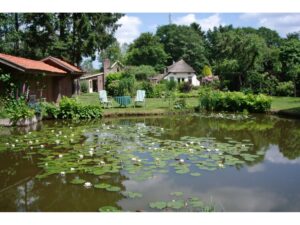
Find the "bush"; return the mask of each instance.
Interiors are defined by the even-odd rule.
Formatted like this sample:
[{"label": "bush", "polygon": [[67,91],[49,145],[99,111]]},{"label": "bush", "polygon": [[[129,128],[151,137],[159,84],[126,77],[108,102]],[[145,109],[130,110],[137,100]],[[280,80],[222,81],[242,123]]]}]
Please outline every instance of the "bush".
[{"label": "bush", "polygon": [[199,108],[204,109],[210,111],[223,111],[238,112],[242,112],[246,110],[250,112],[264,112],[268,111],[271,107],[271,98],[261,94],[260,95],[246,94],[239,92],[226,92],[216,91],[205,89],[200,92],[200,103]]},{"label": "bush", "polygon": [[80,84],[80,89],[82,93],[88,93],[88,81],[81,81]]},{"label": "bush", "polygon": [[164,97],[163,96],[164,94],[167,90],[166,84],[164,83],[158,83],[160,84],[156,84],[153,89],[153,97],[158,98]]},{"label": "bush", "polygon": [[206,64],[203,68],[202,73],[203,76],[211,76],[212,74],[211,68],[207,65]]},{"label": "bush", "polygon": [[294,92],[294,83],[291,81],[287,81],[289,82],[279,82],[277,86],[276,87],[276,95],[279,96],[293,96]]},{"label": "bush", "polygon": [[121,81],[117,80],[114,80],[111,82],[107,85],[106,84],[106,88],[108,95],[113,96],[118,96],[119,90],[119,82]]},{"label": "bush", "polygon": [[41,103],[42,111],[43,118],[44,117],[55,118],[59,118],[58,117],[60,113],[60,110],[58,106],[57,107],[54,103],[45,102]]},{"label": "bush", "polygon": [[142,82],[137,85],[137,89],[145,90],[146,92],[146,97],[149,98],[153,98],[155,97],[154,90],[154,85],[148,81],[144,81]]},{"label": "bush", "polygon": [[178,90],[183,93],[187,93],[191,91],[192,89],[192,84],[188,82],[182,82],[184,83],[180,83],[178,86]]},{"label": "bush", "polygon": [[186,101],[183,97],[182,99],[179,99],[175,101],[174,106],[175,109],[185,109],[187,105],[186,106]]},{"label": "bush", "polygon": [[5,113],[13,122],[17,122],[18,120],[23,119],[31,118],[35,115],[35,111],[28,106],[24,98],[20,97],[19,99],[10,99],[6,101],[5,108]]},{"label": "bush", "polygon": [[100,118],[102,115],[102,109],[100,105],[83,105],[77,102],[77,100],[73,98],[63,97],[59,104],[59,112],[58,116],[59,118],[68,119],[83,119]]},{"label": "bush", "polygon": [[133,66],[127,69],[124,73],[126,74],[130,74],[135,77],[135,79],[139,80],[139,81],[143,80],[147,80],[148,78],[153,76],[157,74],[154,68],[154,67],[147,65],[143,65],[139,66]]}]

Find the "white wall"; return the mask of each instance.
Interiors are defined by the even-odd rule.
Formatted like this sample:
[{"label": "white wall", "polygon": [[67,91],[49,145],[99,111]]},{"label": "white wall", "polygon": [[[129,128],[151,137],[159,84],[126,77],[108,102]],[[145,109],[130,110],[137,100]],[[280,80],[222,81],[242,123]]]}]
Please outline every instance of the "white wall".
[{"label": "white wall", "polygon": [[[192,73],[191,74],[185,73],[170,73],[163,79],[171,80],[172,76],[177,83],[178,81],[178,77],[180,80],[180,82],[188,82],[189,81],[189,77],[193,78],[192,79],[192,85],[194,86],[198,86],[200,85],[200,81],[197,79],[196,74]],[[183,78],[183,81],[182,80]]]}]

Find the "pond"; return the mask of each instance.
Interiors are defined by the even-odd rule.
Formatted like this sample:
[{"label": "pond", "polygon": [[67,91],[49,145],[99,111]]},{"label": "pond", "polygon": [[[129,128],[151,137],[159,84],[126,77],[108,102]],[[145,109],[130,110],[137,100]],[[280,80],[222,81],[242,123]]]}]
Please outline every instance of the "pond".
[{"label": "pond", "polygon": [[243,116],[231,114],[216,114],[137,118],[127,118],[85,122],[45,121],[28,128],[0,128],[0,211],[50,211],[54,212],[141,211],[235,211],[300,211],[300,121],[267,115],[259,115]]}]

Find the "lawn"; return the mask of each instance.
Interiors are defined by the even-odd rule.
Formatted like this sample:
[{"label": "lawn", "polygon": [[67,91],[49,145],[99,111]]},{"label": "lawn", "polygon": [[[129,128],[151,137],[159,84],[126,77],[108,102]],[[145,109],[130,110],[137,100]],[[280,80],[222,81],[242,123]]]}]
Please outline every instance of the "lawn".
[{"label": "lawn", "polygon": [[[104,114],[108,116],[115,114],[125,114],[129,115],[130,114],[134,115],[153,114],[162,114],[170,111],[169,102],[166,100],[158,98],[150,98],[146,100],[146,107],[138,107],[134,108],[132,103],[128,108],[120,108],[117,103],[112,99],[113,107],[108,109],[104,109]],[[277,112],[283,114],[296,115],[300,115],[300,97],[272,97],[272,104],[271,109],[273,112]],[[98,93],[89,93],[87,94],[83,94],[77,97],[79,101],[84,104],[98,104],[99,102]],[[192,109],[197,106],[199,101],[198,98],[192,97],[194,98],[186,98],[187,108],[191,110]]]},{"label": "lawn", "polygon": [[[129,115],[137,115],[158,114],[162,114],[170,111],[174,111],[169,105],[169,101],[164,99],[158,98],[150,98],[146,99],[146,106],[139,106],[135,108],[134,109],[133,103],[126,108],[123,107],[121,108],[118,103],[113,100],[112,101],[113,106],[111,108],[105,109],[104,110],[104,115],[108,116],[111,115],[120,115],[124,114]],[[83,94],[79,96],[78,97],[79,102],[83,103],[84,104],[95,104],[99,103],[98,93],[90,93],[86,94]],[[198,98],[186,98],[187,107],[187,111],[188,110],[194,109],[195,106],[197,106],[199,101]],[[134,100],[133,98],[132,101]]]}]

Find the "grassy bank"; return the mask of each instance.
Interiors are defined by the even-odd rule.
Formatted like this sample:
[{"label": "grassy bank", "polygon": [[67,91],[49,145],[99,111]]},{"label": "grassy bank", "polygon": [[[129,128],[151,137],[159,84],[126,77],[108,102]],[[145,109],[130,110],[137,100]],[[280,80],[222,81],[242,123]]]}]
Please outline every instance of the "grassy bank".
[{"label": "grassy bank", "polygon": [[[173,109],[169,107],[169,102],[166,100],[158,98],[151,98],[146,100],[146,107],[138,107],[134,108],[132,104],[126,108],[120,108],[117,102],[112,99],[113,106],[110,108],[104,110],[104,115],[107,116],[132,115],[157,115],[161,114],[170,113],[182,112],[183,111]],[[289,115],[293,116],[300,117],[300,97],[294,98],[296,97],[272,97],[272,101],[271,112],[285,115]],[[90,93],[88,94],[83,94],[77,97],[80,103],[87,104],[94,104],[99,103],[98,93]],[[187,108],[186,112],[192,111],[199,103],[199,98],[186,98]]]}]

